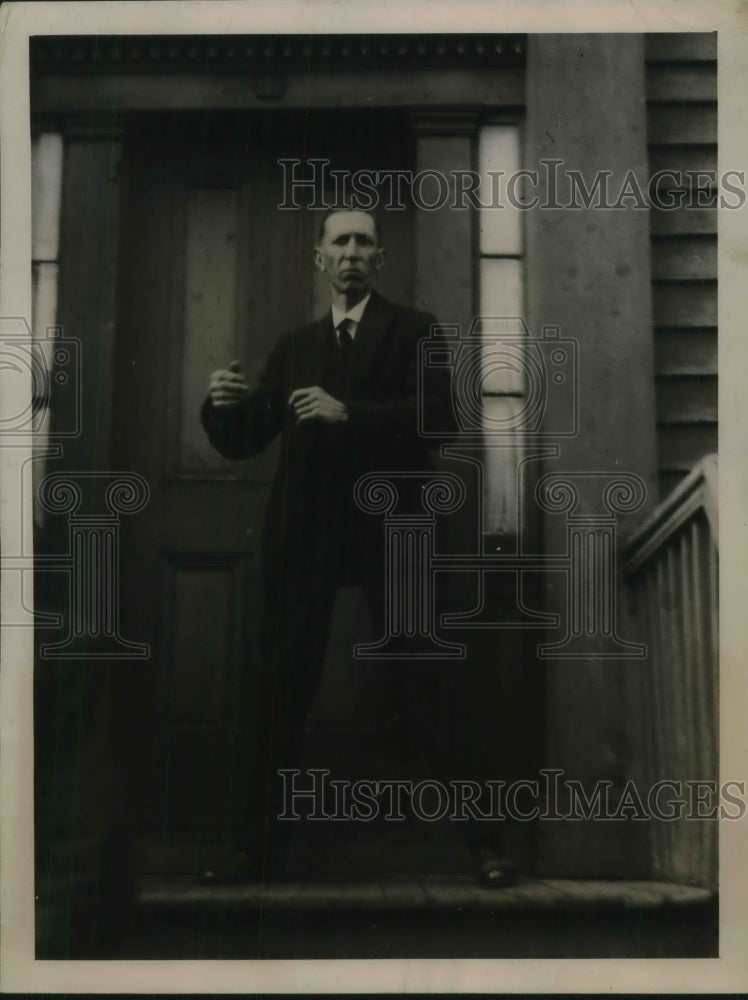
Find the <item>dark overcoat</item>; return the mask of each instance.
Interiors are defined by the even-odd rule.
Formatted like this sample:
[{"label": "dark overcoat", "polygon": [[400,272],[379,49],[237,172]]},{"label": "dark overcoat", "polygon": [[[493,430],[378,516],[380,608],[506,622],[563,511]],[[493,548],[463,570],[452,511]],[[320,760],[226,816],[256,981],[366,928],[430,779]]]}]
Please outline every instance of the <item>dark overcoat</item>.
[{"label": "dark overcoat", "polygon": [[[455,427],[448,369],[423,370],[419,381],[419,343],[430,336],[436,321],[430,314],[393,304],[374,291],[357,328],[351,352],[350,372],[344,378],[331,311],[319,320],[280,339],[268,357],[256,387],[241,405],[216,408],[206,399],[200,417],[212,445],[228,459],[243,459],[260,452],[281,434],[279,462],[268,505],[263,536],[262,568],[266,589],[298,598],[312,587],[324,585],[330,572],[337,571],[340,558],[362,562],[364,575],[382,572],[382,518],[362,512],[353,497],[354,484],[365,472],[424,472],[434,468],[430,451],[439,442],[419,435],[419,409],[430,427],[444,428],[444,440],[450,437]],[[287,400],[294,389],[318,386],[347,404],[348,420],[329,424],[318,419],[297,423]],[[417,503],[423,477],[414,476],[408,497],[408,479],[399,482],[401,510]]]}]

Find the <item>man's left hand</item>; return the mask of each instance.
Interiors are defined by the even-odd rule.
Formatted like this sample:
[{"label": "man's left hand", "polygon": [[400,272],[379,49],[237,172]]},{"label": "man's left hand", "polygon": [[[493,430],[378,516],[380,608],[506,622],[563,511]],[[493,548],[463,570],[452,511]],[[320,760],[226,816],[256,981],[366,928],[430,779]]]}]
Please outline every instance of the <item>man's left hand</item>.
[{"label": "man's left hand", "polygon": [[298,423],[313,419],[319,419],[330,424],[347,420],[347,409],[343,403],[335,399],[318,386],[296,389],[289,397],[289,404],[292,408]]}]

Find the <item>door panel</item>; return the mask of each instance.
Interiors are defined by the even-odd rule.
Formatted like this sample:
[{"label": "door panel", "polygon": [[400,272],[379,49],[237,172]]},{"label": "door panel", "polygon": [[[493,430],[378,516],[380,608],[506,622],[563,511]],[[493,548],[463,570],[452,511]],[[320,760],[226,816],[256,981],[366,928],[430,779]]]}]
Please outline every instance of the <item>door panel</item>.
[{"label": "door panel", "polygon": [[240,190],[236,187],[191,187],[186,190],[180,214],[184,223],[183,251],[175,255],[175,261],[183,276],[182,317],[181,330],[175,329],[173,358],[180,361],[170,366],[170,377],[176,420],[170,422],[170,467],[175,473],[227,472],[227,463],[210,445],[198,419],[200,407],[205,397],[205,373],[226,365],[237,349],[238,222]]}]

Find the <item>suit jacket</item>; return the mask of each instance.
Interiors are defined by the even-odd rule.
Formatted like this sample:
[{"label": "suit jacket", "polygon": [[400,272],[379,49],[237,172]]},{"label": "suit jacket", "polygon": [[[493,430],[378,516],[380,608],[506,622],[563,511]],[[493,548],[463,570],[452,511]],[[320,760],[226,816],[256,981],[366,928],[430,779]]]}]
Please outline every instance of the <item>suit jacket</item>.
[{"label": "suit jacket", "polygon": [[[340,353],[331,313],[306,327],[281,338],[268,357],[256,388],[240,406],[215,408],[207,399],[200,418],[212,444],[226,458],[241,459],[260,453],[279,433],[282,439],[278,469],[269,500],[263,536],[263,573],[267,586],[276,587],[282,562],[284,579],[294,591],[322,582],[336,552],[365,561],[375,574],[382,557],[382,519],[360,512],[353,498],[353,487],[359,476],[372,471],[426,471],[434,468],[429,452],[435,443],[418,435],[418,405],[427,411],[429,426],[444,426],[446,440],[455,429],[449,372],[442,368],[424,372],[421,402],[418,398],[418,345],[436,321],[430,314],[392,304],[373,291],[353,340],[348,384],[343,384]],[[318,385],[347,405],[348,421],[330,424],[315,419],[296,425],[287,400],[294,389]]]}]

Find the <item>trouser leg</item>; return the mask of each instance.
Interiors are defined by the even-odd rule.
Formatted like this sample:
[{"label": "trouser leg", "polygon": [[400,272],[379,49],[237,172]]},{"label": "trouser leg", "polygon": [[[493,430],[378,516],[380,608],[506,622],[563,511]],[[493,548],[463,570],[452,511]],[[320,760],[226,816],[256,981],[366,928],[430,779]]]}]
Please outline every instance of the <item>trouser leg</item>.
[{"label": "trouser leg", "polygon": [[284,591],[278,600],[270,599],[266,604],[261,640],[262,659],[255,741],[255,757],[251,773],[243,824],[243,849],[253,851],[268,850],[278,858],[283,855],[290,830],[289,822],[276,820],[285,807],[283,799],[284,784],[279,772],[298,768],[303,747],[305,728],[315,697],[323,668],[336,587],[319,583]]},{"label": "trouser leg", "polygon": [[[450,784],[460,770],[462,733],[461,729],[464,679],[467,663],[463,660],[442,660],[434,658],[418,659],[419,641],[412,638],[403,640],[402,648],[392,646],[392,650],[407,654],[407,658],[392,660],[388,672],[394,679],[394,686],[417,745],[426,761],[433,779],[441,784],[450,798],[449,815],[453,813],[452,803],[453,789]],[[385,608],[388,597],[384,583],[382,566],[382,573],[372,572],[363,582],[371,610],[375,637],[383,636],[385,626]],[[437,611],[447,610],[440,606]]]}]

